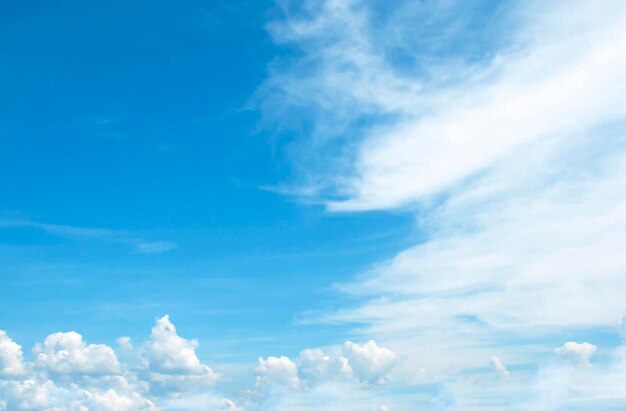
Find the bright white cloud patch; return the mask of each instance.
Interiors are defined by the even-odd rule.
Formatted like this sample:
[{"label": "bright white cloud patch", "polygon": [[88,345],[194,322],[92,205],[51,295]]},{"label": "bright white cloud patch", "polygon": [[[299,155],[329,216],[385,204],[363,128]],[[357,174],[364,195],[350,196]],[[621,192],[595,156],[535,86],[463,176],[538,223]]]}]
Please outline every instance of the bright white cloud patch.
[{"label": "bright white cloud patch", "polygon": [[321,349],[308,349],[301,352],[296,361],[299,376],[301,380],[305,381],[308,385],[312,385],[331,380],[338,379],[347,379],[352,378],[353,372],[348,359],[342,356],[337,357],[325,354]]},{"label": "bright white cloud patch", "polygon": [[364,382],[382,384],[389,373],[398,363],[398,356],[392,351],[386,348],[378,346],[375,341],[371,340],[362,346],[348,341],[343,344],[343,354],[348,360],[351,367],[358,379]]},{"label": "bright white cloud patch", "polygon": [[[4,331],[0,331],[0,410],[13,411],[29,410],[38,411],[137,411],[167,409],[222,409],[233,411],[238,409],[233,401],[215,396],[198,403],[200,408],[190,408],[184,405],[185,399],[203,393],[216,382],[217,376],[209,367],[201,363],[194,352],[198,342],[180,337],[167,315],[157,320],[150,337],[141,347],[134,350],[128,336],[118,339],[119,348],[132,360],[128,363],[120,362],[111,347],[103,344],[87,344],[77,332],[53,333],[41,343],[37,343],[32,351],[32,362],[24,360],[20,346],[9,338]],[[173,396],[179,402],[169,402]]]},{"label": "bright white cloud patch", "polygon": [[297,369],[296,364],[287,357],[284,356],[278,357],[271,356],[266,359],[260,358],[258,359],[259,364],[256,370],[257,374],[257,386],[261,386],[269,384],[282,386],[295,389],[299,387],[300,383],[297,374]]},{"label": "bright white cloud patch", "polygon": [[25,366],[24,366],[22,350],[21,346],[13,341],[3,330],[0,330],[0,377],[13,377],[21,375],[25,372]]},{"label": "bright white cloud patch", "polygon": [[85,394],[88,398],[86,401],[89,410],[98,411],[108,411],[112,410],[119,411],[150,410],[158,410],[153,403],[143,398],[138,393],[133,393],[129,396],[125,396],[119,395],[114,389],[110,389],[103,394],[85,392]]},{"label": "bright white cloud patch", "polygon": [[566,356],[570,356],[574,358],[580,364],[589,366],[590,359],[597,349],[595,345],[585,342],[581,343],[571,342],[566,342],[563,346],[556,348],[555,351],[558,355]]},{"label": "bright white cloud patch", "polygon": [[161,373],[178,374],[201,374],[207,372],[207,367],[202,365],[196,355],[195,350],[198,344],[197,340],[187,340],[177,335],[175,327],[167,315],[157,320],[156,324],[152,329],[151,338],[145,345],[144,352],[148,361],[150,370]]},{"label": "bright white cloud patch", "polygon": [[329,383],[342,384],[350,383],[379,384],[385,384],[390,373],[399,363],[399,356],[387,348],[378,346],[372,339],[363,345],[359,345],[349,341],[345,342],[342,348],[342,355],[329,355],[320,349],[307,349],[301,352],[294,362],[286,356],[278,357],[259,358],[259,363],[257,369],[257,384],[258,388],[271,387],[278,387],[307,390]]},{"label": "bright white cloud patch", "polygon": [[196,354],[195,350],[198,344],[197,340],[188,340],[178,335],[174,326],[167,315],[157,320],[152,330],[150,338],[140,349],[141,354],[145,361],[146,370],[152,393],[176,393],[195,390],[210,387],[217,381],[218,375],[208,366],[201,363]]},{"label": "bright white cloud patch", "polygon": [[42,344],[37,344],[33,350],[36,356],[35,365],[54,373],[67,374],[75,373],[80,374],[115,374],[120,372],[120,366],[113,350],[109,346],[98,344],[91,344],[87,345],[83,340],[81,335],[75,332],[70,332],[62,333],[60,332],[49,335]]}]

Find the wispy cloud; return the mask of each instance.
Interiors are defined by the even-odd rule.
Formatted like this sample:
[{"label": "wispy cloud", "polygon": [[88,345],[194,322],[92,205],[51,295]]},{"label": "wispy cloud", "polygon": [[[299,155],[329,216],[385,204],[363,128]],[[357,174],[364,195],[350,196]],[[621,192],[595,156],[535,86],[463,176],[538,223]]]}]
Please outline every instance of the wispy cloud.
[{"label": "wispy cloud", "polygon": [[121,244],[129,247],[138,253],[147,254],[167,252],[176,248],[177,244],[173,242],[165,241],[147,241],[136,234],[125,230],[117,230],[98,228],[81,227],[66,225],[51,224],[39,222],[27,219],[6,219],[0,221],[0,228],[19,227],[25,227],[38,229],[55,236],[76,240],[93,240]]},{"label": "wispy cloud", "polygon": [[[362,333],[383,339],[400,351],[410,353],[407,368],[432,370],[443,381],[454,375],[483,366],[498,352],[506,353],[507,362],[526,366],[526,377],[552,349],[546,338],[596,327],[610,330],[626,308],[624,301],[626,262],[622,248],[626,241],[626,82],[626,5],[619,1],[560,3],[525,2],[505,11],[511,28],[497,51],[475,61],[455,57],[454,49],[436,65],[440,72],[419,69],[434,56],[401,33],[428,22],[415,17],[437,15],[439,7],[419,3],[420,14],[410,14],[412,2],[403,2],[392,11],[380,11],[376,2],[308,2],[303,12],[292,14],[287,6],[287,19],[271,28],[277,40],[299,47],[304,55],[295,63],[281,66],[268,83],[277,90],[270,100],[279,98],[293,110],[303,109],[315,124],[309,146],[330,148],[339,162],[322,160],[310,170],[313,177],[304,183],[303,193],[311,180],[330,211],[350,212],[377,209],[415,210],[428,239],[379,264],[350,283],[338,285],[341,290],[362,298],[360,305],[325,315],[328,320],[360,324]],[[387,54],[391,45],[410,51],[416,62],[400,64]],[[392,30],[381,33],[375,26],[385,13],[394,15]],[[531,383],[518,380],[519,388]],[[321,136],[335,139],[331,145]]]}]

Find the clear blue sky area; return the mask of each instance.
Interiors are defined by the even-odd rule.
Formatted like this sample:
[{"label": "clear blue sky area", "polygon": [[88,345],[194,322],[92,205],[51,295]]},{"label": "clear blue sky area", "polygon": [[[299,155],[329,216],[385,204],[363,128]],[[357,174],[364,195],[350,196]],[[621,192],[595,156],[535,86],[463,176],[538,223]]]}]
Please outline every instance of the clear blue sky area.
[{"label": "clear blue sky area", "polygon": [[[320,330],[318,326],[294,326],[302,312],[333,306],[337,296],[330,286],[353,275],[375,259],[391,255],[411,228],[410,217],[384,214],[328,216],[321,205],[304,205],[264,188],[279,185],[289,177],[292,168],[283,148],[291,137],[264,127],[254,95],[277,52],[264,26],[277,12],[273,2],[256,1],[233,4],[221,1],[151,2],[114,1],[101,3],[75,1],[59,5],[48,2],[3,4],[0,28],[0,244],[0,324],[26,347],[55,330],[79,330],[93,340],[110,342],[120,335],[144,337],[156,316],[169,313],[183,333],[197,337],[217,355],[216,345],[225,340],[224,351],[255,357],[265,352],[296,352],[329,332],[340,342],[336,327]],[[257,346],[260,337],[267,348],[246,354],[248,338]]]}]

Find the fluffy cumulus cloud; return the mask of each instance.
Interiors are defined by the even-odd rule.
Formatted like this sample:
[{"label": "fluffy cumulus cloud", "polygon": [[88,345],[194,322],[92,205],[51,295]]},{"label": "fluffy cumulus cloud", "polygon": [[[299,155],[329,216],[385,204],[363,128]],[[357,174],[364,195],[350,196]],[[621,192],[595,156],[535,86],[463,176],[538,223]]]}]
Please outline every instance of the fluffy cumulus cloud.
[{"label": "fluffy cumulus cloud", "polygon": [[266,359],[259,358],[258,362],[258,366],[256,370],[257,374],[257,386],[272,385],[277,385],[292,388],[298,388],[300,384],[298,377],[296,364],[287,357],[284,356],[278,357],[271,356]]},{"label": "fluffy cumulus cloud", "polygon": [[284,356],[278,357],[259,358],[256,371],[257,375],[257,388],[272,388],[279,387],[307,391],[328,383],[345,384],[384,384],[391,372],[398,363],[399,356],[391,350],[377,345],[375,341],[371,340],[363,345],[359,345],[349,341],[345,342],[342,349],[341,355],[329,355],[320,349],[306,349],[294,360]]},{"label": "fluffy cumulus cloud", "polygon": [[120,372],[120,366],[116,356],[112,348],[105,345],[97,344],[86,344],[81,335],[75,332],[60,332],[49,335],[42,344],[37,344],[33,350],[36,356],[35,365],[54,373],[67,374],[75,373],[82,374],[116,374]]},{"label": "fluffy cumulus cloud", "polygon": [[109,389],[107,392],[101,393],[85,391],[86,400],[84,401],[89,410],[98,411],[107,411],[111,410],[122,411],[147,410],[155,410],[157,409],[154,403],[141,397],[138,393],[134,392],[127,396],[120,395],[113,389]]},{"label": "fluffy cumulus cloud", "polygon": [[296,361],[298,372],[300,379],[310,386],[322,382],[339,378],[342,379],[350,379],[353,375],[353,371],[348,359],[343,356],[334,356],[326,354],[320,349],[308,349],[301,352]]},{"label": "fluffy cumulus cloud", "polygon": [[22,375],[25,371],[25,366],[23,360],[22,347],[11,339],[4,330],[0,330],[0,377],[12,377]]},{"label": "fluffy cumulus cloud", "polygon": [[345,342],[343,346],[343,355],[347,358],[349,363],[357,378],[364,382],[382,384],[389,373],[398,363],[398,357],[396,353],[386,348],[378,346],[375,341],[371,340],[361,346],[349,341]]},{"label": "fluffy cumulus cloud", "polygon": [[103,390],[98,387],[81,388],[77,385],[61,386],[50,380],[36,378],[19,381],[8,381],[0,382],[0,409],[9,411],[14,410],[34,410],[56,411],[60,410],[75,411],[93,410],[98,411],[139,411],[158,410],[154,403],[142,397],[137,392],[119,393],[113,389]]},{"label": "fluffy cumulus cloud", "polygon": [[590,359],[597,349],[598,348],[594,345],[586,342],[580,343],[570,341],[555,349],[555,351],[558,355],[565,356],[569,356],[573,358],[580,364],[590,366]]},{"label": "fluffy cumulus cloud", "polygon": [[[401,1],[382,8],[379,2],[365,0],[304,2],[302,8],[285,1],[286,18],[270,27],[275,40],[301,49],[297,61],[278,62],[263,92],[269,95],[265,103],[275,109],[277,100],[286,106],[267,113],[281,120],[289,110],[288,122],[298,114],[313,122],[311,138],[301,143],[306,171],[288,190],[325,203],[329,211],[400,210],[414,214],[421,234],[413,245],[338,288],[362,303],[323,315],[323,319],[361,325],[360,333],[391,342],[408,356],[401,366],[409,381],[418,381],[414,371],[424,368],[429,382],[439,384],[442,394],[435,401],[470,409],[503,409],[534,386],[559,387],[562,395],[557,401],[554,389],[537,390],[538,398],[547,395],[555,406],[539,401],[537,410],[606,400],[601,383],[581,387],[576,378],[604,381],[597,368],[617,376],[621,356],[597,358],[593,367],[570,367],[553,365],[554,343],[580,333],[585,336],[599,329],[616,334],[616,323],[626,308],[622,292],[626,287],[626,258],[621,246],[626,243],[626,77],[626,5],[621,1],[528,2],[477,9],[465,2],[432,3]],[[503,391],[478,390],[470,382],[481,378],[495,347],[518,372],[500,381]],[[556,352],[586,365],[595,351],[590,344],[567,343]],[[367,375],[368,368],[349,358],[354,375]],[[502,363],[492,359],[492,367],[502,375],[509,373]],[[606,347],[617,351],[615,340]]]},{"label": "fluffy cumulus cloud", "polygon": [[196,354],[195,350],[198,344],[197,340],[188,340],[178,335],[174,326],[167,315],[157,320],[152,330],[150,338],[140,350],[144,361],[145,370],[153,390],[173,393],[201,387],[209,387],[217,381],[218,375],[208,366],[201,363]]},{"label": "fluffy cumulus cloud", "polygon": [[[204,394],[217,381],[217,375],[208,366],[201,363],[195,352],[197,341],[181,338],[167,315],[157,320],[147,341],[135,350],[127,337],[118,338],[119,349],[125,354],[121,358],[129,358],[128,362],[120,362],[113,349],[105,344],[87,344],[77,332],[53,333],[32,348],[32,361],[25,360],[20,346],[6,335],[5,331],[0,331],[0,410],[15,411],[28,410],[63,411],[137,411],[167,409],[222,409],[230,411],[240,410],[232,400],[221,397],[216,393],[209,395]],[[188,398],[192,398],[190,403],[198,406],[185,405]],[[205,395],[200,402],[196,399],[199,394]]]},{"label": "fluffy cumulus cloud", "polygon": [[240,394],[238,398],[225,398],[215,386],[219,376],[211,368],[201,362],[196,353],[198,342],[180,336],[167,315],[158,319],[146,341],[134,348],[128,337],[117,338],[120,360],[111,347],[101,344],[87,344],[77,332],[53,333],[41,343],[37,343],[32,351],[32,360],[24,359],[19,345],[2,332],[2,375],[0,379],[0,410],[87,411],[212,410],[236,411],[313,410],[321,407],[330,410],[366,410],[375,398],[374,394],[367,394],[374,386],[387,382],[389,375],[398,364],[398,354],[371,341],[361,345],[348,341],[342,346],[330,347],[331,355],[320,349],[305,349],[293,360],[285,356],[260,358],[255,370],[256,384]]}]

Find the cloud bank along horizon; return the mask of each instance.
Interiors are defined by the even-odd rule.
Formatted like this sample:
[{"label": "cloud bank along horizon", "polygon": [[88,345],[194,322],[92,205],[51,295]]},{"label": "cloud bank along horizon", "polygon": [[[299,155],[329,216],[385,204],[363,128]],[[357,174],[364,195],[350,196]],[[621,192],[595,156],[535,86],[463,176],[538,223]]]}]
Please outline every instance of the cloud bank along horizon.
[{"label": "cloud bank along horizon", "polygon": [[[200,342],[181,337],[167,315],[157,319],[148,340],[138,343],[121,336],[116,347],[87,343],[78,332],[52,333],[28,355],[4,330],[0,334],[0,410],[129,410],[162,409],[409,411],[414,410],[616,410],[626,408],[626,326],[623,317],[626,312],[626,103],[626,4],[620,1],[528,2],[395,2],[322,0],[301,2],[279,1],[280,16],[266,25],[278,55],[253,98],[263,118],[262,124],[291,136],[287,150],[294,172],[273,190],[292,200],[324,205],[328,218],[354,213],[402,213],[411,215],[420,233],[410,246],[343,281],[319,285],[337,292],[337,306],[307,314],[307,322],[345,327],[353,336],[341,346],[334,338],[318,347],[302,346],[299,355],[261,355],[255,364],[235,361],[222,369],[202,362],[196,353]],[[173,242],[144,246],[132,237],[131,245],[146,253],[176,247]]]}]

